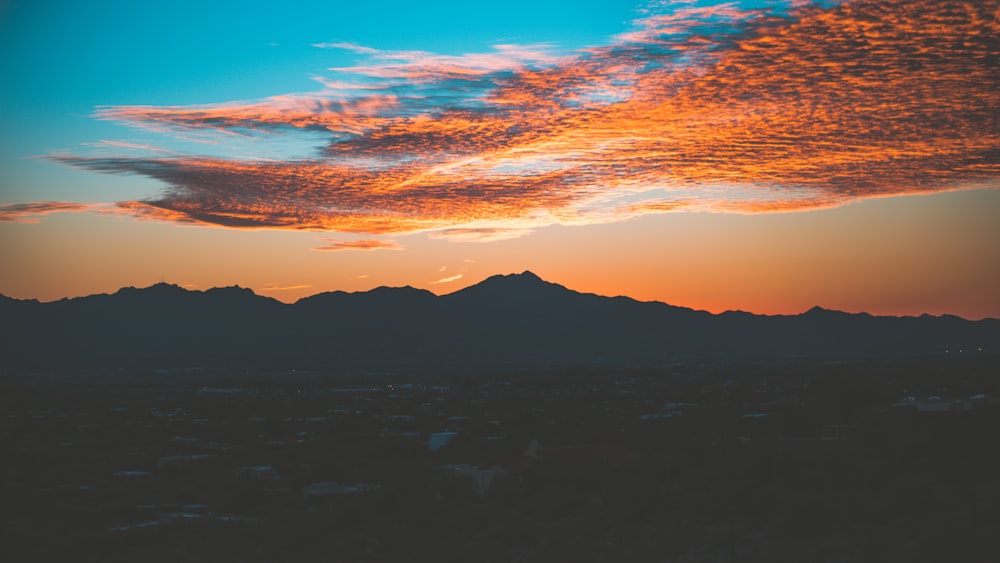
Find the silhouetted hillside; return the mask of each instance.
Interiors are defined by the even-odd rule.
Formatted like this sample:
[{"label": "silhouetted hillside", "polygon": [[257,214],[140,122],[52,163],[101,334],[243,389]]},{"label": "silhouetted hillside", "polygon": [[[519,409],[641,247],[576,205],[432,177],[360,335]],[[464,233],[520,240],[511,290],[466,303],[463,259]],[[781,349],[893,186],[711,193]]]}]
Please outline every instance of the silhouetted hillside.
[{"label": "silhouetted hillside", "polygon": [[491,277],[478,284],[442,297],[413,287],[376,289],[358,293],[332,292],[315,295],[288,305],[237,287],[192,291],[162,283],[144,289],[124,288],[117,292],[46,303],[0,298],[2,366],[9,369],[94,368],[223,367],[319,368],[353,370],[487,370],[570,366],[656,366],[682,361],[730,361],[803,357],[834,358],[960,354],[997,354],[1000,349],[1000,320],[968,321],[954,316],[880,317],[814,308],[796,316],[764,316],[732,311],[717,315],[661,303],[579,293],[527,273]]}]

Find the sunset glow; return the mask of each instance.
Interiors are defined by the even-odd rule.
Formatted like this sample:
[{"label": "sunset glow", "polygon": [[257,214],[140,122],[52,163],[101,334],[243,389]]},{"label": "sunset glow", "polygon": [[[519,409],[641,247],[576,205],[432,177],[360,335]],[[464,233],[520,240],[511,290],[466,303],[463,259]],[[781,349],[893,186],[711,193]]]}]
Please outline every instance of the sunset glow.
[{"label": "sunset glow", "polygon": [[[832,233],[892,224],[920,230],[919,203],[881,204],[875,200],[932,193],[955,203],[941,214],[960,221],[971,200],[985,201],[996,216],[1000,178],[1000,2],[990,1],[870,0],[790,2],[749,1],[722,3],[679,1],[632,7],[632,18],[598,44],[488,41],[454,53],[381,47],[378,38],[302,36],[311,51],[338,61],[313,71],[313,92],[273,83],[270,95],[221,103],[206,83],[204,100],[164,105],[93,104],[88,121],[130,138],[65,144],[55,137],[31,157],[32,166],[57,168],[89,182],[121,175],[138,186],[131,196],[105,199],[101,192],[29,190],[23,177],[5,179],[0,209],[4,258],[22,265],[19,273],[4,271],[0,294],[48,298],[116,288],[95,283],[39,282],[43,271],[66,271],[44,248],[42,229],[63,233],[72,222],[49,214],[79,214],[130,233],[148,223],[192,225],[206,243],[172,268],[200,284],[240,283],[284,300],[329,289],[364,289],[378,283],[432,287],[435,292],[457,289],[491,274],[528,269],[570,287],[710,309],[740,308],[760,312],[792,312],[803,303],[887,313],[953,312],[975,317],[1000,315],[999,285],[997,227],[980,227],[977,217],[936,240],[975,241],[976,249],[920,249],[931,262],[905,259],[900,271],[861,275],[854,268],[869,261],[866,248],[833,241]],[[240,247],[272,264],[276,247],[304,250],[296,260],[282,258],[281,280],[261,277],[268,264],[252,260],[223,277],[207,275],[211,253]],[[747,259],[768,269],[756,271],[725,246],[695,233],[701,221],[723,239],[749,217],[760,217],[748,239],[774,246],[745,249]],[[919,236],[894,236],[870,243],[895,256],[910,256]],[[951,285],[935,280],[948,253],[978,253],[979,266],[963,257]],[[643,248],[595,249],[591,240],[609,231],[620,241],[645,240]],[[221,227],[238,232],[266,230],[273,246],[214,234]],[[794,221],[802,239],[823,239],[823,247],[796,248],[796,240],[773,238]],[[149,282],[150,269],[108,277],[104,284]],[[883,289],[900,284],[922,288],[900,305]],[[648,265],[665,257],[688,273],[668,272]],[[179,246],[191,244],[187,233],[156,230]],[[887,214],[864,218],[852,205],[873,205]],[[428,275],[443,263],[467,270]],[[305,231],[295,238],[277,238],[275,231]],[[775,219],[791,210],[803,220]],[[798,277],[802,296],[787,288]]]}]

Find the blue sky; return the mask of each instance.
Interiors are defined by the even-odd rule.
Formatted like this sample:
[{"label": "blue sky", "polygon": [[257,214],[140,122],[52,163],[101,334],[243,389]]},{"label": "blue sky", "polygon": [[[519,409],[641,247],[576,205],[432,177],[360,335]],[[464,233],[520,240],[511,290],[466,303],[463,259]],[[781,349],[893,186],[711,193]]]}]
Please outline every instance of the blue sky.
[{"label": "blue sky", "polygon": [[157,185],[144,179],[80,174],[49,162],[30,158],[104,139],[149,139],[149,133],[91,117],[96,107],[123,105],[177,105],[217,103],[316,90],[319,85],[310,77],[327,74],[327,68],[350,64],[358,58],[345,51],[317,48],[312,45],[328,41],[353,42],[383,49],[416,49],[448,54],[485,51],[496,42],[547,43],[566,49],[601,43],[639,16],[639,6],[629,1],[576,2],[515,0],[503,3],[437,2],[177,2],[9,0],[0,5],[0,72],[9,78],[0,89],[0,122],[5,133],[0,140],[3,201],[67,200],[90,201],[135,197],[138,184],[148,191]]}]

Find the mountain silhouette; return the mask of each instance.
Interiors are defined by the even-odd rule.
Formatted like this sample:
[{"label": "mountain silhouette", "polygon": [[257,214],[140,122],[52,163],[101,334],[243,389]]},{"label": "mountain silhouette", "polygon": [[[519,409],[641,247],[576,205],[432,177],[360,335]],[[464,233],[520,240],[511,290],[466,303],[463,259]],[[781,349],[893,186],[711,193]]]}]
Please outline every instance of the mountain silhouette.
[{"label": "mountain silhouette", "polygon": [[317,294],[289,305],[238,286],[195,291],[162,282],[143,289],[128,287],[116,292],[44,303],[0,296],[0,369],[31,369],[209,367],[240,368],[306,368],[355,371],[410,370],[474,371],[558,367],[625,367],[660,366],[678,362],[766,360],[797,358],[835,359],[939,355],[949,353],[994,355],[1000,352],[1000,319],[970,321],[952,316],[889,317],[847,313],[815,307],[802,314],[768,316],[735,311],[716,314],[661,303],[580,293],[527,272],[493,277],[445,296],[410,287],[381,287],[355,294],[339,291]]}]

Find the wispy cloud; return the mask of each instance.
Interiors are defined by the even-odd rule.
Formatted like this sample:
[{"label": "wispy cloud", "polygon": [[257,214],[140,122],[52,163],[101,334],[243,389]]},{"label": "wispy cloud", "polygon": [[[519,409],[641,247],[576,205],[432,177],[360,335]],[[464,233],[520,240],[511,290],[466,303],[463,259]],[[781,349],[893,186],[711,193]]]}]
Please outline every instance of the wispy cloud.
[{"label": "wispy cloud", "polygon": [[648,201],[633,205],[623,209],[623,213],[640,214],[675,211],[683,208],[687,204],[682,201]]},{"label": "wispy cloud", "polygon": [[85,146],[92,147],[96,149],[104,149],[108,151],[117,151],[128,150],[137,151],[145,153],[149,152],[158,153],[172,153],[175,151],[161,147],[138,141],[110,140],[103,140],[93,143],[84,143]]},{"label": "wispy cloud", "polygon": [[298,290],[311,288],[312,286],[307,284],[291,285],[269,284],[259,290],[265,292],[276,292]]},{"label": "wispy cloud", "polygon": [[0,222],[33,223],[39,222],[41,216],[54,213],[67,212],[82,212],[94,209],[93,205],[69,202],[59,202],[47,201],[40,202],[0,204]]},{"label": "wispy cloud", "polygon": [[[316,46],[347,50],[362,59],[356,65],[335,68],[320,92],[287,94],[260,100],[196,106],[117,106],[98,109],[97,117],[170,131],[209,130],[259,136],[307,131],[324,135],[327,144],[311,158],[292,160],[235,160],[205,157],[52,156],[57,162],[98,172],[139,174],[162,181],[167,187],[161,195],[118,204],[123,211],[150,218],[241,228],[280,228],[375,234],[434,231],[451,240],[491,240],[519,236],[539,226],[613,221],[642,214],[695,210],[752,213],[825,207],[868,197],[1000,185],[1000,84],[994,62],[1000,54],[999,0],[850,0],[845,2],[796,0],[754,9],[739,1],[709,6],[680,2],[652,4],[647,15],[604,45],[567,53],[546,45],[497,45],[489,53],[442,55],[420,51],[390,51],[338,41]],[[333,241],[319,250],[395,247],[380,241]]]},{"label": "wispy cloud", "polygon": [[487,242],[517,238],[524,236],[533,232],[532,229],[525,228],[489,227],[482,227],[480,228],[450,228],[437,231],[431,234],[431,237],[463,242]]},{"label": "wispy cloud", "polygon": [[327,243],[326,245],[314,248],[311,250],[320,251],[364,250],[369,251],[383,249],[398,250],[403,248],[393,241],[373,240],[364,240],[346,241],[330,239],[324,239]]},{"label": "wispy cloud", "polygon": [[431,284],[439,284],[448,283],[459,280],[463,277],[463,274],[457,274],[455,275],[446,277],[433,281],[427,283]]},{"label": "wispy cloud", "polygon": [[493,52],[458,55],[445,55],[416,50],[400,51],[385,51],[349,43],[326,43],[317,46],[345,49],[369,57],[369,62],[353,66],[330,68],[335,72],[355,74],[378,79],[403,80],[410,82],[430,82],[437,83],[449,79],[473,80],[479,77],[494,77],[498,73],[518,71],[525,68],[557,64],[564,59],[552,52],[550,45],[524,45],[500,44],[493,46]]},{"label": "wispy cloud", "polygon": [[312,44],[312,47],[328,49],[338,49],[347,50],[358,54],[373,55],[378,54],[380,50],[349,42],[334,41],[328,42]]}]

